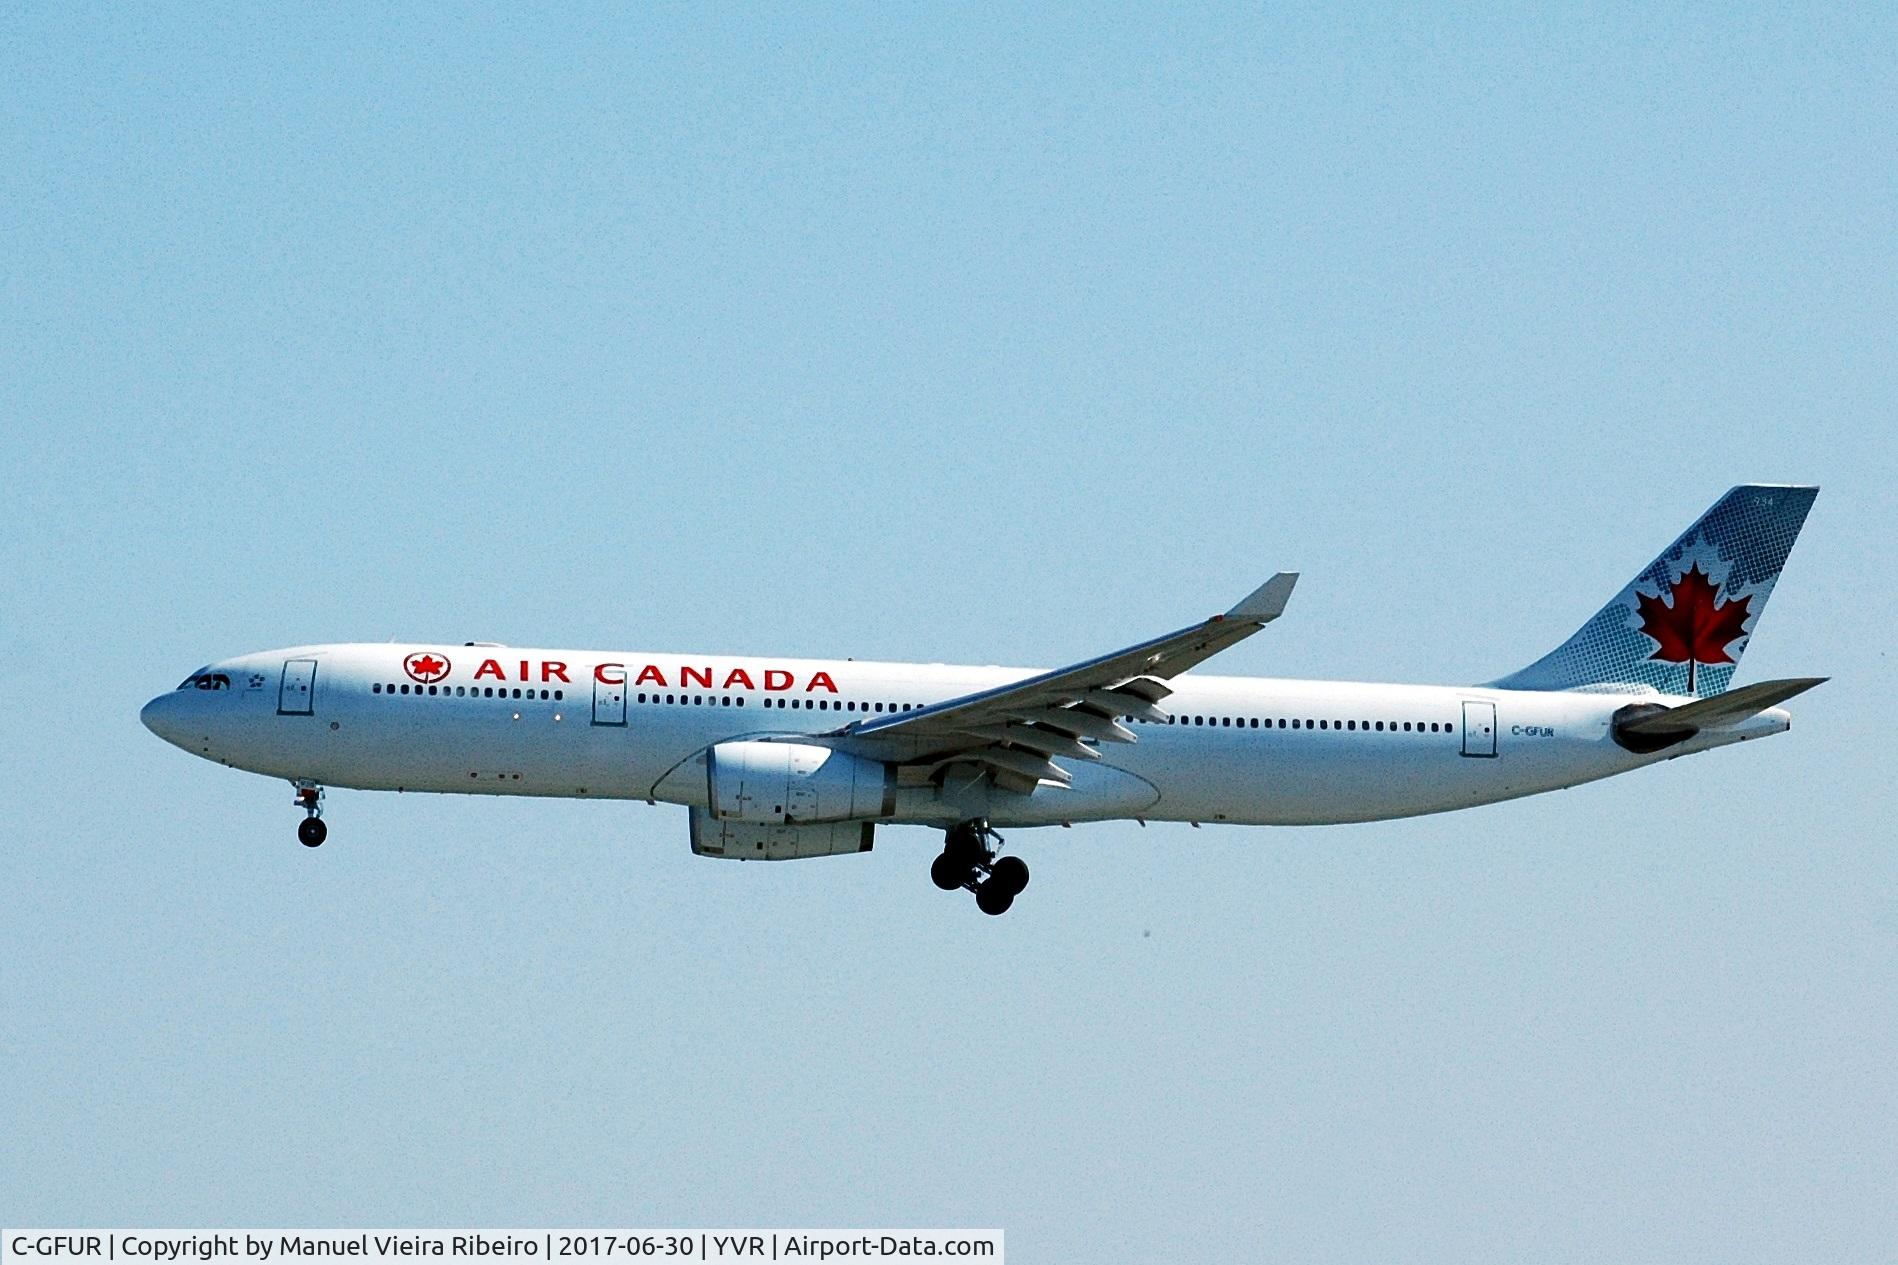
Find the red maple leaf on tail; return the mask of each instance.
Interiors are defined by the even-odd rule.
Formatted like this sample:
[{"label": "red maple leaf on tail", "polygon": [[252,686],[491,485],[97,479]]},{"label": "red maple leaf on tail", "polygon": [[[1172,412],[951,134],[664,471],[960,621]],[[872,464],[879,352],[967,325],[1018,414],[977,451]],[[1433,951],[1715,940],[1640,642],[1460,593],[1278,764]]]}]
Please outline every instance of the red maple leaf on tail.
[{"label": "red maple leaf on tail", "polygon": [[1638,613],[1643,621],[1640,631],[1658,642],[1652,660],[1689,664],[1688,694],[1694,694],[1697,664],[1733,663],[1725,648],[1744,634],[1744,625],[1749,613],[1751,595],[1719,602],[1719,589],[1696,563],[1672,586],[1671,603],[1664,603],[1660,597],[1638,594]]}]

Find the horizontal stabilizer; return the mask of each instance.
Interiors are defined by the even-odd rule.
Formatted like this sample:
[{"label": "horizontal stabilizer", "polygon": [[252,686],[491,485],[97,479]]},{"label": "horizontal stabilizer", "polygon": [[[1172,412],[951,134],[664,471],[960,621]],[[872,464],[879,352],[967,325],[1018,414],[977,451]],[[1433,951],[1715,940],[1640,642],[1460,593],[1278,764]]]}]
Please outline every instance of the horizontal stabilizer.
[{"label": "horizontal stabilizer", "polygon": [[1788,679],[1758,683],[1677,707],[1649,713],[1618,723],[1619,732],[1656,735],[1692,732],[1734,724],[1775,706],[1828,680],[1822,677]]},{"label": "horizontal stabilizer", "polygon": [[1653,703],[1633,703],[1615,712],[1610,731],[1617,745],[1640,754],[1650,754],[1689,740],[1704,730],[1732,727],[1829,679],[1825,678],[1797,678],[1759,683],[1672,708]]}]

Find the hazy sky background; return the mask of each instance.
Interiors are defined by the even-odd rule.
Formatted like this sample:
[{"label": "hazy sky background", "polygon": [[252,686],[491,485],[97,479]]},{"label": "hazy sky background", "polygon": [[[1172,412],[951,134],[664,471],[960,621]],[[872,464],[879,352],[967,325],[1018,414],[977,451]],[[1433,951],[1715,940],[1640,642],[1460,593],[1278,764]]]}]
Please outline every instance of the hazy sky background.
[{"label": "hazy sky background", "polygon": [[[1885,1261],[1898,1241],[1898,866],[1890,817],[1898,216],[1898,35],[1889,6],[1421,12],[647,8],[624,11],[87,10],[49,4],[0,14],[0,625],[9,687],[0,693],[0,1219],[10,1224],[1002,1225],[1014,1259]],[[999,920],[929,885],[934,833],[886,829],[870,857],[745,866],[691,857],[681,808],[332,793],[324,848],[297,847],[288,787],[192,759],[139,728],[138,706],[213,656],[307,641],[409,639],[1046,664],[1092,655],[1225,607],[1280,567],[1305,573],[1287,617],[1219,662],[1226,672],[1460,682],[1494,677],[1553,647],[1732,482],[1760,479],[1825,485],[1739,678],[1830,673],[1785,737],[1530,801],[1412,822],[1303,830],[1104,826],[1016,834],[1035,885]]]}]

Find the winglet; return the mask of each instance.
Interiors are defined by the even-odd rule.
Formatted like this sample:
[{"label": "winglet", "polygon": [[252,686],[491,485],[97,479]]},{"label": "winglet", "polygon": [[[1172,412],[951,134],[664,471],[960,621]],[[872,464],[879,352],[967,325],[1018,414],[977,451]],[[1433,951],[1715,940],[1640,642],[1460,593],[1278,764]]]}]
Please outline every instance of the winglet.
[{"label": "winglet", "polygon": [[1264,624],[1276,619],[1282,614],[1300,573],[1282,572],[1277,574],[1224,614],[1223,619]]}]

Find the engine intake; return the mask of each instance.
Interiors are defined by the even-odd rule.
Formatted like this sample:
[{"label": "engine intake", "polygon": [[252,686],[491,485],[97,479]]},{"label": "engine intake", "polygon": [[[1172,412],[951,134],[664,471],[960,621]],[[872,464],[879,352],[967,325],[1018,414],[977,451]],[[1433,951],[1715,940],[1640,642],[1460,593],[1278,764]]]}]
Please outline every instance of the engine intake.
[{"label": "engine intake", "polygon": [[716,744],[707,754],[708,802],[713,815],[720,820],[773,825],[874,819],[894,813],[895,769],[890,765],[807,743],[746,740]]}]

